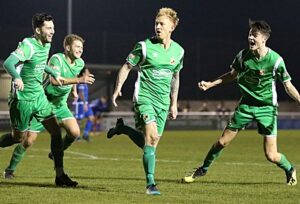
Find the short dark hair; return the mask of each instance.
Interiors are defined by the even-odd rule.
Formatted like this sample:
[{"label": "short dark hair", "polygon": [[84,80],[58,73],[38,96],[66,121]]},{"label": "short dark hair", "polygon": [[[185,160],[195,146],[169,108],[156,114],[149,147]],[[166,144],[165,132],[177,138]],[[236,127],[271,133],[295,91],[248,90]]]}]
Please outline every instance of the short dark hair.
[{"label": "short dark hair", "polygon": [[53,17],[50,15],[46,13],[36,13],[32,18],[32,27],[34,31],[37,28],[42,27],[45,21],[54,21]]},{"label": "short dark hair", "polygon": [[270,26],[266,21],[262,20],[253,20],[249,19],[249,25],[250,29],[251,29],[255,32],[260,32],[268,37],[270,36],[271,32],[271,28]]}]

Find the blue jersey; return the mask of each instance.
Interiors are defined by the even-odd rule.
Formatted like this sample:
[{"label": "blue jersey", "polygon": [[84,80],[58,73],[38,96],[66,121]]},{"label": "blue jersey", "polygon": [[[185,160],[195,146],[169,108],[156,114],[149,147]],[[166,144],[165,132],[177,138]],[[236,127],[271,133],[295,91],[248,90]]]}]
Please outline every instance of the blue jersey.
[{"label": "blue jersey", "polygon": [[94,115],[99,115],[104,112],[108,112],[109,110],[109,103],[108,101],[104,102],[102,101],[98,98],[99,99],[96,99],[92,101],[90,101],[92,102],[88,105],[92,108]]},{"label": "blue jersey", "polygon": [[[77,92],[79,97],[78,98],[73,104],[75,107],[74,106],[75,118],[79,120],[93,115],[93,111],[92,110],[89,106],[88,103],[88,98],[89,92],[88,85],[86,84],[80,84],[78,85],[77,86]],[[87,108],[87,110],[84,109],[85,105]]]},{"label": "blue jersey", "polygon": [[[77,90],[78,96],[81,92],[82,93],[84,97],[84,101],[88,102],[89,89],[87,84],[80,84],[78,85],[77,86]],[[82,100],[79,96],[78,101],[78,102],[82,102]]]}]

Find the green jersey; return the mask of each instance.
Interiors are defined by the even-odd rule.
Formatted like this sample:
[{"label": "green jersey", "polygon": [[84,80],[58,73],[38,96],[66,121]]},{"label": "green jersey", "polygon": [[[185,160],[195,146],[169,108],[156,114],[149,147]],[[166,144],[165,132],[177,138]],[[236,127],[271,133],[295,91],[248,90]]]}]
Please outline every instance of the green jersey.
[{"label": "green jersey", "polygon": [[[66,56],[62,53],[57,53],[52,56],[49,61],[49,65],[64,78],[73,78],[77,76],[78,75],[85,65],[84,61],[80,58],[74,61],[74,65],[70,65],[67,61]],[[55,105],[56,106],[60,106],[65,104],[66,102],[73,85],[54,86],[48,83],[46,83],[45,87],[45,91],[47,96],[51,103]]]},{"label": "green jersey", "polygon": [[242,104],[254,105],[255,106],[263,106],[268,105],[277,106],[278,104],[277,100],[276,83],[277,78],[282,82],[292,80],[286,69],[285,64],[281,56],[277,53],[269,48],[268,49],[268,53],[261,59],[259,61],[249,49],[242,50],[235,58],[233,62],[231,67],[238,72],[237,80],[240,90],[242,94],[241,101]]},{"label": "green jersey", "polygon": [[146,104],[151,104],[157,107],[165,110],[169,110],[170,101],[170,97],[171,81],[174,73],[180,71],[183,66],[183,62],[184,50],[179,44],[174,41],[172,41],[168,49],[164,49],[161,44],[155,38],[151,38],[140,42],[136,44],[135,48],[133,50],[128,56],[126,60],[133,66],[138,65],[138,77],[135,86],[133,101],[139,104],[143,103]]},{"label": "green jersey", "polygon": [[47,42],[44,46],[33,37],[26,38],[21,42],[20,42],[17,49],[10,54],[16,56],[20,60],[21,64],[16,67],[16,70],[20,75],[24,84],[24,88],[23,91],[16,90],[12,82],[12,88],[11,92],[10,97],[16,98],[19,100],[32,100],[36,98],[40,93],[44,91],[42,86],[43,80],[43,76],[44,70],[46,65],[51,45]]}]

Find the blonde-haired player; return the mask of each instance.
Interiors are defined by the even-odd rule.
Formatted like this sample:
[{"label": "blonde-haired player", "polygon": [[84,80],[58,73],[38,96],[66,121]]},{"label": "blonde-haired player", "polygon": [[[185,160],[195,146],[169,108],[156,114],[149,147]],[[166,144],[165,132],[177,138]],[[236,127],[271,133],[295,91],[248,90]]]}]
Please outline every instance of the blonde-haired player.
[{"label": "blonde-haired player", "polygon": [[163,132],[168,114],[170,119],[176,119],[177,115],[177,99],[179,87],[179,72],[183,66],[183,62],[184,50],[180,45],[171,39],[172,33],[178,24],[179,20],[175,11],[170,8],[161,8],[158,12],[155,19],[155,31],[156,35],[143,41],[138,42],[128,56],[125,63],[121,68],[118,75],[114,92],[112,98],[112,103],[117,106],[116,100],[121,94],[121,89],[132,67],[138,66],[138,78],[136,82],[133,100],[135,116],[136,130],[123,124],[123,120],[119,119],[115,127],[109,130],[107,134],[108,138],[112,138],[114,135],[125,134],[129,136],[137,146],[143,149],[143,162],[146,179],[146,193],[152,195],[159,195],[160,191],[158,189],[154,178],[155,170],[155,160],[156,148]]}]

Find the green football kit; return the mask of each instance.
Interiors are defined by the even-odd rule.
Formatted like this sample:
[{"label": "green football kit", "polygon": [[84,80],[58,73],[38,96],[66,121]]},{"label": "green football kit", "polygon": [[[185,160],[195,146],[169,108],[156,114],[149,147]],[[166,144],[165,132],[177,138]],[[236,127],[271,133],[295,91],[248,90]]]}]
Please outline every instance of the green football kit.
[{"label": "green football kit", "polygon": [[278,113],[277,108],[278,104],[277,99],[276,84],[276,80],[280,80],[282,83],[291,80],[291,78],[286,69],[285,64],[281,56],[274,51],[268,48],[268,52],[263,58],[258,60],[249,49],[242,50],[235,58],[231,66],[234,69],[238,72],[237,80],[242,96],[239,105],[236,109],[232,118],[229,122],[227,129],[236,130],[244,129],[248,124],[254,120],[258,122],[258,132],[263,135],[268,136],[277,136],[277,117]]},{"label": "green football kit", "polygon": [[[136,44],[135,48],[130,53],[127,58],[127,62],[133,66],[138,66],[138,77],[135,85],[135,89],[133,98],[135,115],[135,124],[137,130],[144,131],[145,125],[151,122],[156,122],[157,126],[157,132],[159,136],[162,136],[168,114],[170,103],[170,95],[172,79],[175,73],[180,71],[183,66],[184,49],[180,45],[173,41],[171,43],[169,48],[165,49],[159,41],[155,38],[150,38]],[[143,164],[146,177],[146,184],[147,188],[156,185],[154,179],[155,169],[156,147],[148,145],[141,145],[144,141],[144,135],[138,131],[134,131],[125,125],[122,129],[126,128],[132,140],[141,147],[143,147]]]},{"label": "green football kit", "polygon": [[157,125],[158,133],[161,136],[163,132],[169,110],[170,102],[171,81],[174,74],[182,69],[183,63],[184,49],[179,44],[174,41],[171,42],[170,47],[166,49],[158,42],[156,38],[150,38],[137,43],[135,47],[128,56],[126,60],[133,66],[138,66],[138,77],[135,85],[135,89],[133,98],[136,124],[137,129],[141,129],[145,124],[156,121]]},{"label": "green football kit", "polygon": [[[70,92],[72,88],[72,85],[57,86],[53,86],[49,83],[49,79],[50,79],[48,75],[44,75],[44,86],[47,98],[48,98],[47,103],[49,100],[54,113],[59,121],[65,120],[74,117],[72,113],[69,109],[67,105],[67,99]],[[51,57],[49,61],[50,69],[54,70],[56,73],[65,78],[73,78],[77,76],[84,67],[84,62],[81,58],[75,60],[75,65],[69,65],[66,58],[64,54],[58,53]],[[9,164],[5,170],[6,171],[14,172],[19,162],[21,161],[25,154],[26,150],[20,142],[14,150],[14,151]],[[45,129],[41,122],[40,122],[35,118],[33,118],[30,123],[29,131],[34,132],[39,132]],[[64,150],[69,147],[74,140],[66,135],[63,139],[63,148]],[[26,110],[30,109],[30,104],[28,104]]]},{"label": "green football kit", "polygon": [[[52,112],[52,109],[44,93],[44,90],[42,85],[43,81],[43,75],[44,71],[45,71],[56,77],[57,75],[51,71],[47,65],[47,61],[51,44],[47,43],[43,45],[33,37],[26,38],[21,42],[20,42],[16,50],[11,53],[11,55],[15,56],[20,62],[16,68],[16,76],[13,75],[13,79],[11,89],[9,100],[9,107],[11,122],[13,128],[19,131],[24,131],[28,130],[30,121],[34,116],[38,121],[42,121],[49,118],[54,116]],[[14,79],[21,78],[25,87],[22,91],[15,88]]]},{"label": "green football kit", "polygon": [[[262,58],[258,60],[249,49],[244,49],[236,56],[231,66],[234,70],[238,71],[237,80],[242,95],[240,102],[226,128],[235,131],[243,129],[252,121],[256,121],[257,123],[259,135],[260,134],[267,137],[277,137],[277,117],[278,113],[277,108],[278,104],[277,99],[277,95],[275,83],[278,78],[283,83],[292,79],[291,78],[287,71],[282,57],[274,51],[269,48],[267,54]],[[219,157],[224,147],[219,145],[213,145],[206,156],[201,167],[205,173],[213,162]],[[280,160],[276,162],[277,166],[284,170],[286,174],[292,169],[292,164],[287,159],[284,154],[280,154]]]},{"label": "green football kit", "polygon": [[[45,93],[48,99],[52,106],[54,112],[58,120],[59,121],[66,120],[74,117],[73,114],[68,107],[67,100],[70,93],[72,89],[72,85],[55,86],[49,83],[49,76],[44,81]],[[57,53],[52,56],[49,61],[49,65],[58,73],[64,78],[74,78],[78,75],[85,65],[84,61],[80,58],[74,61],[74,65],[70,65],[67,61],[66,56],[62,53]],[[29,131],[35,132],[39,132],[45,129],[41,123],[34,119],[33,119],[30,125]]]}]

